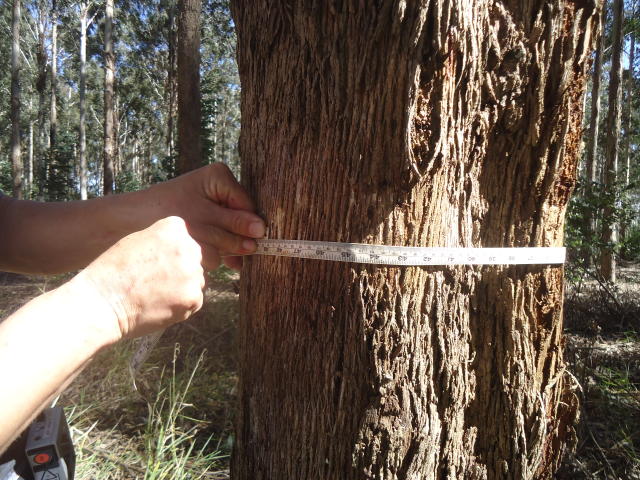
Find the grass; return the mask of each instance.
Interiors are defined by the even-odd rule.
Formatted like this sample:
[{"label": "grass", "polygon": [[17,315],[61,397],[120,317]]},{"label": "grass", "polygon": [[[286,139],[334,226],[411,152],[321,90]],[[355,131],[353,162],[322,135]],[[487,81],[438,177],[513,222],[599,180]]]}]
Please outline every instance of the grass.
[{"label": "grass", "polygon": [[[78,456],[77,479],[134,479],[155,480],[228,478],[226,468],[228,453],[224,441],[225,437],[212,428],[207,418],[206,403],[198,400],[206,394],[204,383],[212,379],[206,375],[207,351],[203,349],[197,354],[191,350],[182,353],[180,344],[174,343],[169,363],[148,364],[142,374],[145,391],[135,392],[127,367],[133,345],[125,345],[97,359],[88,370],[85,379],[89,382],[65,394],[61,400],[65,404]],[[214,390],[226,382],[221,381],[207,386],[206,390],[216,398],[224,395]],[[161,359],[170,347],[164,345],[161,352],[154,352],[155,360]],[[99,365],[108,366],[101,377]]]},{"label": "grass", "polygon": [[[165,333],[136,377],[138,391],[134,389],[128,366],[137,341],[123,342],[97,356],[62,395],[57,403],[65,407],[77,454],[76,480],[172,480],[229,479],[228,468],[232,434],[233,391],[236,383],[234,345],[235,325],[238,313],[237,300],[233,284],[238,278],[230,271],[221,271],[209,279],[205,307],[188,322],[173,326]],[[4,318],[32,298],[57,286],[69,277],[47,278],[0,274],[0,313]]]},{"label": "grass", "polygon": [[[145,480],[164,480],[176,478],[187,478],[198,480],[206,477],[210,471],[219,469],[220,465],[219,461],[225,457],[217,448],[211,449],[213,436],[211,435],[198,447],[198,429],[199,419],[186,413],[195,406],[187,402],[188,394],[196,373],[203,360],[204,351],[198,358],[188,379],[178,382],[176,372],[176,364],[179,354],[179,345],[176,343],[171,369],[171,375],[167,385],[159,391],[153,404],[149,405],[149,413],[144,438],[146,463],[145,468]],[[161,377],[161,384],[165,373],[164,368]]]}]

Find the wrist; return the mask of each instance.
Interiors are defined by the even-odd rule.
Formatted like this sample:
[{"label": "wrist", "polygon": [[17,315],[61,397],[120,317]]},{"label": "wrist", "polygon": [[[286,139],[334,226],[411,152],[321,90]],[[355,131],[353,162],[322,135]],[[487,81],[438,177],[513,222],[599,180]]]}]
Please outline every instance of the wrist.
[{"label": "wrist", "polygon": [[172,192],[170,182],[164,182],[149,186],[145,189],[134,193],[137,197],[137,206],[144,223],[139,230],[149,227],[157,221],[176,214],[177,210],[176,205],[176,200]]},{"label": "wrist", "polygon": [[117,309],[98,287],[92,279],[83,271],[55,291],[58,295],[65,299],[68,304],[73,306],[74,314],[70,315],[70,320],[77,322],[76,328],[85,332],[87,341],[96,347],[96,351],[100,350],[116,343],[123,337],[120,325],[120,319]]}]

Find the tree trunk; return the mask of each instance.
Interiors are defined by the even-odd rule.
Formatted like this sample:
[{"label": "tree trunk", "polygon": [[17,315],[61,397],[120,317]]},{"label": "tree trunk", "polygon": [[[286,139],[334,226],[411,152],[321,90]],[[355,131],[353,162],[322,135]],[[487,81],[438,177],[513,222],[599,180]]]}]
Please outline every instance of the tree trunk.
[{"label": "tree trunk", "polygon": [[115,133],[114,104],[115,62],[115,57],[113,47],[113,39],[112,35],[114,10],[114,0],[106,0],[104,31],[104,63],[105,73],[104,96],[104,152],[103,163],[104,167],[103,188],[104,196],[113,193],[114,189],[114,175]]},{"label": "tree trunk", "polygon": [[11,70],[11,121],[12,125],[11,144],[12,184],[12,194],[14,198],[23,199],[23,164],[21,156],[20,117],[21,102],[20,97],[20,32],[21,4],[20,0],[13,0],[12,23],[12,47]]},{"label": "tree trunk", "polygon": [[[604,0],[603,6],[598,18],[598,22],[599,26],[598,30],[592,79],[591,104],[590,120],[588,134],[586,139],[587,143],[586,152],[586,186],[585,193],[588,198],[593,198],[594,190],[594,185],[598,179],[598,143],[601,101],[600,98],[600,90],[602,74],[603,53],[604,41],[604,29],[606,9],[606,0]],[[590,233],[590,238],[592,238],[595,231],[595,212],[589,209],[585,217],[585,230]],[[588,252],[585,252],[586,259],[590,265],[592,261]]]},{"label": "tree trunk", "polygon": [[[624,106],[624,115],[622,121],[622,130],[624,133],[624,143],[622,155],[624,163],[624,186],[629,188],[631,176],[632,158],[631,152],[632,132],[631,122],[634,87],[635,81],[634,72],[636,37],[633,29],[629,33],[630,38],[629,43],[629,68],[625,80],[625,90],[626,92]],[[624,243],[627,236],[628,219],[624,217],[620,224],[620,241]],[[636,6],[634,1],[631,8],[631,17],[635,19],[636,11]],[[625,196],[628,202],[629,194],[625,189]]]},{"label": "tree trunk", "polygon": [[34,166],[34,122],[30,120],[29,125],[29,136],[28,159],[28,186],[29,198],[31,198],[33,193],[33,182],[34,178],[33,174]]},{"label": "tree trunk", "polygon": [[[625,163],[625,186],[629,186],[630,182],[631,164],[632,159],[631,150],[632,135],[631,128],[632,107],[634,99],[634,91],[635,77],[634,66],[635,60],[636,38],[634,31],[631,30],[629,44],[629,68],[627,72],[626,88],[625,119],[623,128],[625,135],[624,149],[623,156]],[[631,14],[636,16],[635,3]]]},{"label": "tree trunk", "polygon": [[52,51],[51,64],[51,86],[50,109],[50,158],[52,162],[56,160],[57,126],[57,41],[57,30],[58,12],[56,0],[52,0],[52,8],[51,13],[52,17],[51,38],[51,47]]},{"label": "tree trunk", "polygon": [[177,174],[181,174],[201,166],[202,160],[201,117],[200,70],[200,26],[201,0],[179,0],[177,77],[178,95],[178,151]]},{"label": "tree trunk", "polygon": [[122,168],[122,164],[120,142],[120,127],[119,108],[118,97],[114,95],[114,111],[113,115],[114,127],[114,166],[113,170],[114,180],[117,184],[117,179],[120,172]]},{"label": "tree trunk", "polygon": [[87,170],[86,147],[86,54],[88,19],[88,3],[80,3],[80,62],[79,95],[79,166],[80,188],[80,198],[85,201],[88,197],[87,192],[88,173]]},{"label": "tree trunk", "polygon": [[167,87],[166,92],[168,109],[166,145],[167,150],[166,153],[167,157],[173,159],[175,151],[175,118],[177,98],[177,57],[176,53],[177,35],[177,30],[175,18],[175,7],[173,2],[167,7],[168,13],[168,57],[167,80]]},{"label": "tree trunk", "polygon": [[35,85],[38,96],[38,122],[37,141],[36,164],[35,169],[38,188],[38,200],[44,200],[47,181],[47,172],[48,164],[47,160],[46,133],[46,106],[45,108],[47,77],[47,66],[48,58],[46,50],[46,40],[45,17],[47,9],[43,1],[38,1],[37,8],[37,24],[38,43],[36,52],[37,64],[37,73]]},{"label": "tree trunk", "polygon": [[[587,2],[558,1],[498,2],[465,0],[418,2],[280,2],[236,0],[231,3],[238,36],[238,61],[242,85],[242,129],[240,143],[244,182],[268,222],[270,237],[396,245],[463,247],[556,246],[563,242],[564,213],[576,176],[587,69],[596,12]],[[554,266],[389,267],[255,256],[246,258],[242,274],[239,334],[239,398],[232,472],[235,479],[520,479],[551,478],[567,442],[573,439],[577,401],[561,355],[563,268]]]},{"label": "tree trunk", "polygon": [[612,282],[616,282],[616,262],[614,252],[614,247],[617,240],[617,226],[614,221],[617,199],[616,188],[621,122],[621,100],[622,90],[621,86],[622,68],[621,58],[623,46],[623,31],[624,7],[623,0],[613,0],[612,58],[608,96],[607,133],[605,149],[604,182],[604,190],[610,197],[603,208],[602,235],[601,240],[603,244],[600,261],[600,272],[603,278]]}]

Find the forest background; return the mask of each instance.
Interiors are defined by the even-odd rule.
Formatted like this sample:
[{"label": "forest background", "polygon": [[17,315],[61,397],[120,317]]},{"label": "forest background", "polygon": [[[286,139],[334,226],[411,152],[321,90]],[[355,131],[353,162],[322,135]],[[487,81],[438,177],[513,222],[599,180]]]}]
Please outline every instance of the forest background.
[{"label": "forest background", "polygon": [[[201,135],[201,164],[224,162],[240,177],[237,143],[240,126],[240,87],[235,56],[234,27],[226,0],[170,0],[122,1],[16,0],[0,2],[0,189],[7,194],[34,200],[66,201],[140,189],[194,167],[180,158],[179,111],[201,112],[191,124]],[[640,129],[638,47],[640,1],[626,0],[617,23],[614,1],[606,3],[587,96],[579,179],[569,210],[565,244],[569,249],[566,304],[567,359],[582,388],[582,419],[576,454],[565,462],[565,478],[636,478],[640,473],[640,330],[637,265],[640,260],[640,177],[639,154]],[[196,472],[204,478],[224,478],[232,435],[231,422],[235,375],[232,343],[237,312],[232,273],[222,270],[214,274],[209,305],[190,327],[182,326],[172,340],[164,340],[143,374],[142,393],[132,391],[124,366],[131,345],[110,353],[108,362],[90,368],[66,396],[80,448],[85,478],[182,478],[178,472]],[[64,279],[5,276],[2,312],[3,317],[32,296]],[[199,96],[180,106],[178,91],[194,76],[180,63],[181,41],[199,33]],[[116,444],[128,445],[127,452],[113,453]],[[196,7],[201,18],[190,16],[185,13]],[[182,340],[182,353],[175,349],[175,338]]]}]

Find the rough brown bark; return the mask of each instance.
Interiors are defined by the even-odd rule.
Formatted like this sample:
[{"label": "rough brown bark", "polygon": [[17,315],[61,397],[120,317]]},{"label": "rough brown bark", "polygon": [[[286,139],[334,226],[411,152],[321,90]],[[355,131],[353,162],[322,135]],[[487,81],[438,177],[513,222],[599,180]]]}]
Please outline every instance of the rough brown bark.
[{"label": "rough brown bark", "polygon": [[103,164],[104,168],[103,185],[103,191],[104,195],[113,193],[114,189],[114,165],[115,145],[116,141],[115,134],[115,116],[114,111],[115,57],[113,47],[113,30],[114,0],[106,0],[105,12],[104,35],[104,69],[105,73],[104,96],[104,143]]},{"label": "rough brown bark", "polygon": [[200,72],[200,30],[201,0],[179,0],[177,69],[178,123],[178,149],[177,174],[181,174],[201,166],[202,162],[201,115]]},{"label": "rough brown bark", "polygon": [[621,122],[621,105],[622,87],[621,83],[622,71],[623,28],[624,8],[623,0],[613,0],[612,56],[608,95],[608,110],[606,122],[607,130],[605,149],[604,180],[604,190],[612,195],[611,201],[607,201],[603,209],[603,220],[601,242],[607,246],[602,248],[600,262],[600,272],[603,278],[612,282],[616,282],[616,261],[613,247],[617,239],[617,226],[613,219],[616,206],[613,199],[613,192],[616,187],[619,151]]},{"label": "rough brown bark", "polygon": [[11,69],[11,121],[12,125],[11,144],[12,184],[12,197],[21,199],[23,196],[23,164],[21,156],[20,117],[21,102],[20,97],[20,32],[21,4],[20,0],[13,0],[12,13],[12,46]]},{"label": "rough brown bark", "polygon": [[[238,59],[242,85],[242,178],[268,223],[270,237],[383,244],[462,247],[562,245],[565,208],[575,179],[579,151],[583,101],[595,7],[588,2],[540,1],[311,2],[234,0],[232,6],[238,37]],[[239,333],[240,383],[232,473],[235,480],[550,478],[572,433],[577,401],[563,364],[561,339],[562,267],[534,266],[396,268],[269,257],[246,257],[242,277]]]}]

